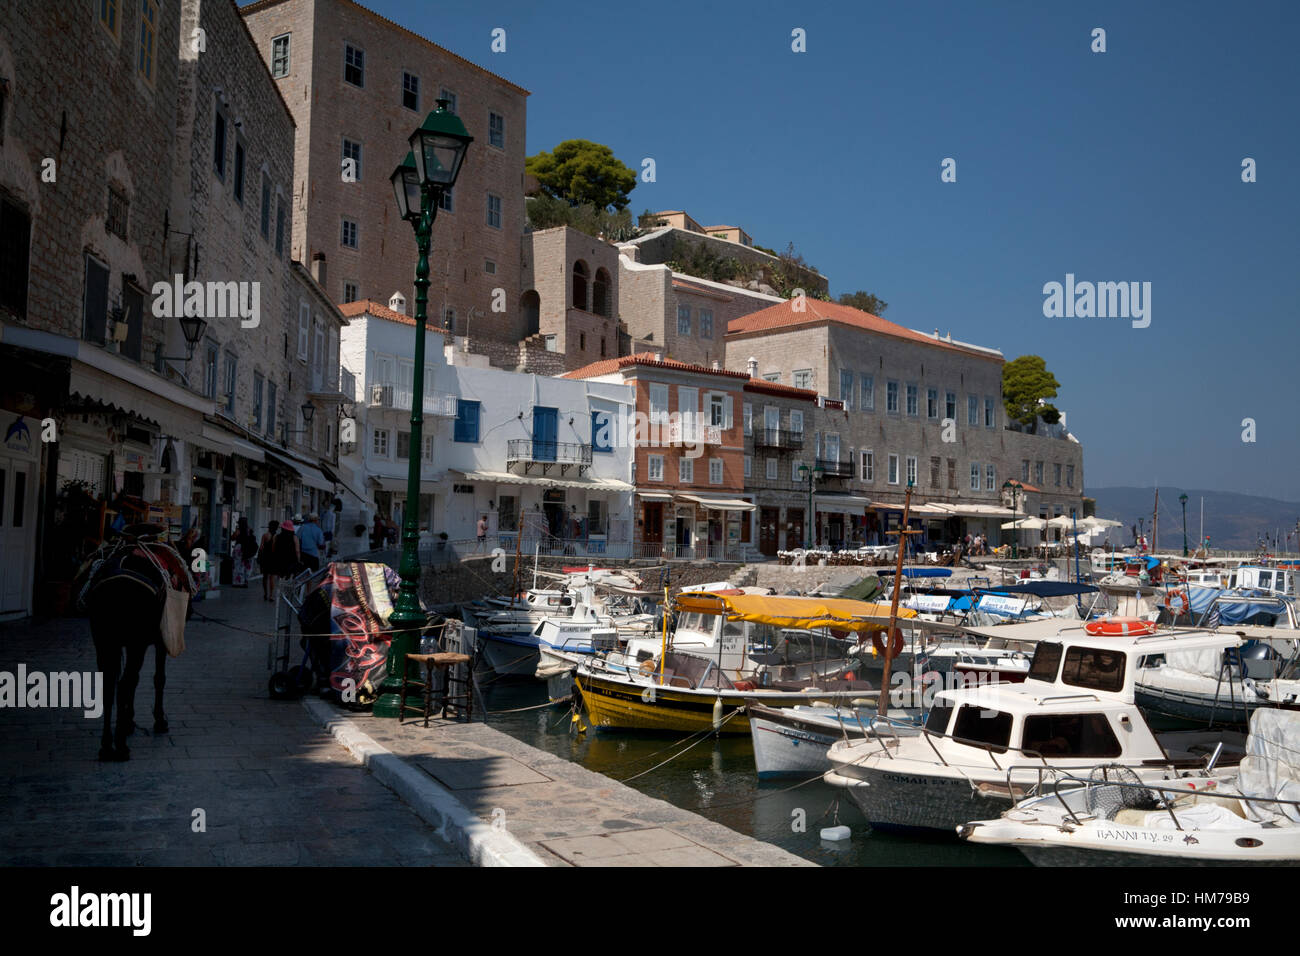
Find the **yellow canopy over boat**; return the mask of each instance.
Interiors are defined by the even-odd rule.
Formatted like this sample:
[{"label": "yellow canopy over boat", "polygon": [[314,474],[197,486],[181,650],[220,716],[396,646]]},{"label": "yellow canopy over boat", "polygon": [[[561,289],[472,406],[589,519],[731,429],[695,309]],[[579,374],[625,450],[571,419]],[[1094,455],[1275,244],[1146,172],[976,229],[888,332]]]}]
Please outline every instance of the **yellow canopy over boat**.
[{"label": "yellow canopy over boat", "polygon": [[[731,620],[744,620],[790,628],[831,628],[849,631],[877,631],[887,629],[890,619],[890,609],[888,605],[846,599],[742,594],[736,595],[701,592],[686,592],[675,598],[678,610],[715,615],[724,614]],[[899,607],[897,615],[900,620],[916,617],[916,610]]]}]

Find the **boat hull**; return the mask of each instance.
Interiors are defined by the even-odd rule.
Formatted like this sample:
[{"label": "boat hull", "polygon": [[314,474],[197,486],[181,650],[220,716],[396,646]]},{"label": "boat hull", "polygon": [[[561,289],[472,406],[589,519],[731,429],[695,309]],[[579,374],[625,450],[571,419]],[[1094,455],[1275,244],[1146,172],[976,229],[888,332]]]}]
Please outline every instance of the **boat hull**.
[{"label": "boat hull", "polygon": [[956,836],[956,827],[969,821],[996,817],[1012,806],[1011,796],[976,789],[966,777],[912,774],[856,765],[851,778],[835,770],[826,775],[827,783],[845,787],[872,827],[885,829],[940,831]]},{"label": "boat hull", "polygon": [[535,639],[529,642],[527,634],[517,637],[489,636],[479,633],[480,660],[496,674],[506,676],[533,677],[537,670],[539,659],[538,646]]},{"label": "boat hull", "polygon": [[[863,691],[798,692],[715,690],[698,690],[614,680],[578,671],[573,678],[573,690],[580,696],[591,727],[601,730],[634,730],[695,732],[716,730],[728,734],[747,734],[752,730],[744,709],[748,701],[756,699],[771,707],[787,707],[819,700],[846,704],[851,700],[862,696]],[[715,703],[720,696],[724,721],[718,729],[714,725]]]}]

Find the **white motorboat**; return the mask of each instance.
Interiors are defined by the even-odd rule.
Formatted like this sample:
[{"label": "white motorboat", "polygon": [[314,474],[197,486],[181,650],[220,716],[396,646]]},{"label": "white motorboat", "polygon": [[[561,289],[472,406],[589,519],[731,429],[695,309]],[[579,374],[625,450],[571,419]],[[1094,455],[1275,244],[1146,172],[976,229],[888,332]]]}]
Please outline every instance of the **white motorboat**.
[{"label": "white motorboat", "polygon": [[1237,638],[1209,631],[1151,632],[1138,627],[1134,636],[1103,636],[1089,632],[1098,628],[1054,620],[999,626],[997,631],[1036,643],[1027,680],[938,691],[922,732],[914,737],[876,738],[835,743],[828,752],[832,767],[826,781],[846,788],[873,826],[952,830],[972,818],[991,817],[1040,788],[1055,773],[1080,771],[1107,760],[1133,769],[1141,781],[1165,781],[1187,773],[1203,773],[1212,757],[1225,767],[1240,758],[1244,735],[1227,731],[1185,731],[1155,734],[1135,704],[1134,691],[1138,660],[1155,653],[1232,646]]},{"label": "white motorboat", "polygon": [[861,739],[879,734],[890,735],[913,735],[919,732],[919,713],[892,708],[886,718],[879,717],[875,701],[864,702],[858,706],[836,707],[820,704],[775,708],[751,700],[746,703],[758,779],[818,776],[830,769],[827,754],[834,743],[843,739]]},{"label": "white motorboat", "polygon": [[1252,716],[1246,750],[1238,771],[1222,779],[1180,779],[1153,786],[1100,767],[1084,778],[1059,779],[1047,792],[1021,802],[995,819],[975,821],[958,826],[958,836],[972,843],[1014,846],[1037,865],[1300,865],[1300,769],[1294,761],[1300,742],[1300,714],[1261,709]]}]

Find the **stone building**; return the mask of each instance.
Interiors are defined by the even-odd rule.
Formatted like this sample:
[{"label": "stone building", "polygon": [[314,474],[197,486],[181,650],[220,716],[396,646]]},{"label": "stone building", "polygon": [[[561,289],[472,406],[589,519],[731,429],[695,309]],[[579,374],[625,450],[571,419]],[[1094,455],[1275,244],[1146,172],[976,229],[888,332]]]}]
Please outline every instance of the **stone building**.
[{"label": "stone building", "polygon": [[[0,421],[6,430],[0,465],[6,522],[0,537],[0,616],[30,614],[41,597],[49,607],[64,603],[84,532],[101,535],[107,512],[96,504],[123,491],[156,502],[175,490],[158,436],[197,433],[207,402],[159,375],[157,358],[173,320],[158,318],[150,308],[152,284],[166,275],[169,211],[177,87],[178,6],[144,0],[132,3],[50,5],[0,3]],[[75,511],[80,521],[55,523],[55,516]]]},{"label": "stone building", "polygon": [[549,371],[541,365],[547,352],[561,361],[559,371],[575,369],[601,359],[620,356],[620,329],[619,252],[612,244],[565,226],[526,233],[521,240],[522,286],[519,308],[524,318],[524,340],[520,345],[519,364],[540,372]]},{"label": "stone building", "polygon": [[633,476],[635,487],[633,543],[635,556],[699,559],[737,558],[747,549],[741,537],[754,503],[745,499],[743,422],[737,416],[745,374],[676,361],[654,352],[599,361],[565,374],[566,378],[631,385],[635,392],[635,412],[614,428],[614,444],[634,449]]},{"label": "stone building", "polygon": [[[213,289],[237,289],[242,309],[206,315],[206,332],[189,363],[168,363],[168,375],[215,403],[198,432],[187,443],[189,524],[200,528],[210,554],[228,555],[231,531],[242,516],[253,529],[298,513],[318,512],[337,486],[320,468],[337,462],[335,446],[339,401],[339,335],[344,319],[306,269],[290,257],[291,203],[295,133],[293,118],[232,0],[183,0],[182,12],[172,213],[168,274]],[[183,353],[185,342],[174,327],[168,351]],[[201,50],[191,41],[197,29],[206,40]]]},{"label": "stone building", "polygon": [[[811,299],[781,303],[730,322],[727,338],[727,368],[752,370],[754,378],[814,391],[843,405],[839,421],[830,420],[811,436],[813,457],[854,471],[845,490],[870,499],[882,520],[880,535],[897,526],[907,483],[914,482],[913,510],[929,540],[951,541],[968,532],[984,532],[994,544],[1001,540],[1000,523],[1012,517],[1003,484],[1022,477],[1028,461],[1031,479],[1040,490],[1030,503],[1049,517],[1079,508],[1083,482],[1081,445],[1062,427],[1043,427],[1034,435],[1007,427],[1001,396],[1002,352],[941,336],[914,331],[846,306]],[[868,543],[885,543],[886,538],[868,534]]]},{"label": "stone building", "polygon": [[[413,303],[416,248],[410,224],[398,218],[389,176],[408,151],[408,136],[444,98],[474,138],[455,187],[445,196],[434,226],[429,297],[433,324],[457,334],[513,346],[524,335],[525,319],[518,306],[521,288],[518,246],[524,223],[523,177],[527,91],[350,0],[262,0],[240,8],[245,21],[298,123],[291,197],[294,209],[291,254],[304,263],[323,253],[329,261],[327,293],[336,303],[368,299],[384,302],[397,290]],[[512,351],[499,360],[514,366]]]}]

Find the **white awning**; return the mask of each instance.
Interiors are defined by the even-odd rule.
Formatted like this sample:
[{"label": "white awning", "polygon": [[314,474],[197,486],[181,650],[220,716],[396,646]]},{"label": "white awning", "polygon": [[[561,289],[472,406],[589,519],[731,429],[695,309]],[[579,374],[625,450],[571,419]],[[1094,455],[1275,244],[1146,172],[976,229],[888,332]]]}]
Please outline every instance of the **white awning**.
[{"label": "white awning", "polygon": [[751,511],[755,509],[755,505],[751,502],[746,500],[687,494],[680,494],[676,497],[681,501],[693,502],[708,510],[735,511]]},{"label": "white awning", "polygon": [[673,496],[669,493],[661,492],[656,492],[638,491],[637,494],[639,498],[652,501],[671,501]]},{"label": "white awning", "polygon": [[946,503],[933,503],[933,507],[939,508],[953,516],[976,518],[1009,517],[1013,516],[1013,511],[1004,507],[975,503],[964,503],[960,504]]},{"label": "white awning", "polygon": [[294,465],[302,476],[302,484],[333,493],[334,485],[317,467],[294,461]]},{"label": "white awning", "polygon": [[193,439],[199,445],[229,456],[237,454],[234,443],[235,437],[214,425],[204,422],[199,435]]},{"label": "white awning", "polygon": [[[404,494],[408,489],[408,478],[404,477],[378,476],[370,476],[370,482],[380,490],[388,492],[394,492]],[[420,494],[433,494],[438,492],[443,481],[442,479],[432,480],[422,477],[420,485]]]},{"label": "white awning", "polygon": [[952,513],[937,505],[929,504],[912,505],[910,511],[910,516],[933,517],[951,517]]},{"label": "white awning", "polygon": [[484,471],[457,471],[469,480],[513,484],[580,489],[596,492],[622,492],[634,490],[634,485],[617,479],[599,478],[554,478],[539,476],[518,475],[506,472]]},{"label": "white awning", "polygon": [[264,449],[240,438],[234,438],[232,441],[236,454],[250,460],[261,463],[265,461],[265,454]]},{"label": "white awning", "polygon": [[870,507],[871,501],[866,497],[846,495],[815,495],[815,510],[825,513],[855,515],[863,515],[866,509]]}]

